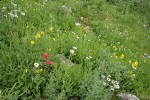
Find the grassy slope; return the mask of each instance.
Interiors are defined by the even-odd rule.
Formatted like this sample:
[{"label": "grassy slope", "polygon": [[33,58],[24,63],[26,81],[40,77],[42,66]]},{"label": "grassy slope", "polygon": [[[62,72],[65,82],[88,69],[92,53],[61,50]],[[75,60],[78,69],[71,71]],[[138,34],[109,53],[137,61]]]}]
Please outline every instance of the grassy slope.
[{"label": "grassy slope", "polygon": [[[100,8],[96,7],[97,10],[94,9],[95,12],[91,12],[95,15],[91,17],[95,19],[92,20],[94,20],[101,23],[97,25],[100,29],[101,26],[105,26],[109,31],[109,33],[103,36],[105,37],[103,38],[108,45],[112,44],[115,45],[119,42],[127,49],[126,52],[126,59],[133,59],[131,60],[138,59],[139,61],[141,60],[140,66],[142,71],[141,70],[142,74],[140,74],[141,79],[137,79],[138,82],[143,84],[148,85],[145,87],[149,87],[150,84],[148,83],[147,83],[145,84],[146,80],[148,82],[150,77],[148,73],[148,71],[150,71],[148,66],[149,66],[150,63],[148,58],[147,61],[146,59],[147,63],[143,65],[141,59],[143,54],[145,53],[149,55],[150,45],[149,47],[150,41],[149,35],[148,21],[141,15],[137,13],[125,13],[127,14],[121,13],[124,11],[119,11],[115,5],[113,5],[106,3],[102,3],[102,5]],[[145,89],[142,93],[140,92],[138,93],[146,97],[142,97],[144,98],[149,98],[149,90],[150,92],[149,88],[145,88]],[[91,9],[90,9],[86,11],[90,13]],[[97,33],[103,35],[102,33],[98,33],[99,31],[99,29]],[[94,7],[94,1],[92,6]],[[148,27],[144,27],[145,24]],[[97,1],[96,3],[98,4]],[[133,53],[128,53],[131,52]],[[147,94],[148,92],[148,95],[145,94]],[[86,10],[85,8],[84,10]]]},{"label": "grassy slope", "polygon": [[[84,57],[88,55],[86,54],[93,56],[93,61],[100,57],[100,63],[104,63],[114,67],[118,65],[122,61],[118,59],[109,58],[114,52],[119,55],[123,53],[125,54],[125,58],[124,62],[120,66],[124,65],[129,66],[127,63],[127,60],[139,60],[139,67],[137,73],[136,71],[137,76],[133,82],[135,86],[126,87],[120,90],[130,92],[128,88],[133,87],[130,89],[137,88],[132,92],[144,99],[149,99],[149,91],[150,84],[148,79],[150,79],[149,72],[149,66],[150,64],[149,59],[145,59],[147,63],[143,63],[142,55],[145,53],[149,55],[150,54],[149,49],[150,51],[149,43],[150,39],[148,38],[149,34],[149,30],[142,26],[147,23],[140,14],[135,13],[123,14],[114,6],[110,4],[96,0],[90,1],[84,1],[80,4],[73,0],[70,0],[67,4],[65,0],[53,1],[47,3],[44,7],[34,1],[27,0],[26,5],[22,2],[17,1],[23,10],[27,9],[26,16],[21,17],[16,20],[6,19],[2,19],[3,26],[1,24],[2,42],[1,41],[3,51],[1,51],[3,64],[1,72],[2,72],[3,78],[7,78],[9,76],[11,80],[9,82],[6,80],[1,83],[5,92],[9,91],[10,94],[9,88],[11,88],[17,80],[19,85],[16,88],[17,91],[23,84],[19,82],[23,80],[24,74],[22,77],[14,78],[20,73],[16,73],[18,69],[22,72],[21,70],[26,68],[27,66],[31,67],[34,62],[41,59],[37,57],[44,52],[48,52],[47,48],[52,48],[52,51],[51,51],[53,59],[56,54],[60,53],[64,55],[68,55],[68,50],[72,48],[72,46],[77,46],[79,50],[77,56],[72,60],[81,65],[77,67],[80,67],[84,61]],[[33,40],[36,33],[37,33],[43,30],[48,33],[45,38],[41,39],[43,43],[39,43],[37,47],[33,48],[29,46],[31,40]],[[69,14],[67,10],[61,10],[60,6],[64,4],[67,6],[72,7],[72,14]],[[115,45],[119,48],[121,48],[120,52],[113,51],[111,45]],[[89,71],[85,71],[82,75],[81,72],[82,70],[73,69],[78,73],[79,73],[84,77]],[[53,77],[63,79],[59,73],[63,73],[64,68],[62,71],[58,71],[57,75]],[[74,25],[75,22],[82,22],[82,27],[79,28]],[[49,33],[48,27],[54,27],[54,34]],[[78,21],[82,15],[84,17],[84,21]],[[32,6],[33,9],[28,8],[30,3],[34,3]],[[82,38],[79,42],[76,38],[76,36]],[[3,2],[5,6],[9,6],[9,3]],[[86,28],[87,25],[91,27],[88,31]],[[73,80],[68,80],[75,82],[81,78]],[[74,31],[74,32],[78,34],[74,35],[70,32]],[[22,68],[14,68],[16,66],[22,66]],[[4,40],[9,46],[4,45]],[[95,51],[90,52],[91,47]],[[96,37],[101,35],[100,40]],[[56,38],[56,42],[53,41],[53,38]],[[6,65],[9,68],[4,69]],[[4,75],[5,71],[9,72]],[[66,70],[66,74],[71,70],[68,70],[68,72]],[[66,32],[68,34],[62,34]],[[89,39],[92,42],[88,42]],[[75,76],[79,76],[76,73]],[[65,78],[66,76],[61,75]],[[21,39],[17,37],[22,37]],[[114,68],[114,70],[118,68]],[[117,43],[120,42],[120,44]]]}]

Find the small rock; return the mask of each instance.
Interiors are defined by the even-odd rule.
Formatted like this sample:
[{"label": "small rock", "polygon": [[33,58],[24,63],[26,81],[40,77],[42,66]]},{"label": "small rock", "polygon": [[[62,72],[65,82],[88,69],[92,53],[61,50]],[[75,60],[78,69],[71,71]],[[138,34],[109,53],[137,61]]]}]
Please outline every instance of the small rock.
[{"label": "small rock", "polygon": [[60,62],[60,64],[65,64],[71,66],[75,65],[74,64],[73,62],[64,56],[60,54],[57,54],[56,57]]},{"label": "small rock", "polygon": [[122,100],[140,100],[134,95],[125,93],[122,93],[115,95],[122,98]]},{"label": "small rock", "polygon": [[80,97],[76,96],[69,96],[67,100],[80,100]]}]

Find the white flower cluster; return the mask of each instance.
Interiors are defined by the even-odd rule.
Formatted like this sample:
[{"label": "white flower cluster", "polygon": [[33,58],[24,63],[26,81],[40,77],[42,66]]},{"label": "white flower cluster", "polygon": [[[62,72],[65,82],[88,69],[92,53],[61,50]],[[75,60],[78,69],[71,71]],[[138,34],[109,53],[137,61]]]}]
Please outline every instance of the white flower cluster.
[{"label": "white flower cluster", "polygon": [[[12,2],[11,3],[12,5],[14,10],[12,10],[7,14],[12,18],[18,18],[18,12],[23,16],[25,16],[25,13],[22,11],[20,9],[17,4],[16,4]],[[5,7],[3,7],[3,10],[8,9]],[[7,17],[7,15],[3,15],[6,17]],[[18,9],[17,10],[17,8],[18,8]]]},{"label": "white flower cluster", "polygon": [[108,76],[102,75],[101,76],[103,80],[103,83],[101,83],[105,86],[109,86],[110,88],[110,90],[114,91],[115,89],[119,89],[120,88],[119,83],[119,81],[113,80],[111,77],[111,75],[106,75]]},{"label": "white flower cluster", "polygon": [[75,23],[76,26],[80,26],[82,24],[78,23]]},{"label": "white flower cluster", "polygon": [[92,58],[91,56],[87,56],[86,59],[88,60]]},{"label": "white flower cluster", "polygon": [[70,50],[70,54],[73,55],[75,55],[75,50],[77,50],[77,47],[72,47],[74,48]]}]

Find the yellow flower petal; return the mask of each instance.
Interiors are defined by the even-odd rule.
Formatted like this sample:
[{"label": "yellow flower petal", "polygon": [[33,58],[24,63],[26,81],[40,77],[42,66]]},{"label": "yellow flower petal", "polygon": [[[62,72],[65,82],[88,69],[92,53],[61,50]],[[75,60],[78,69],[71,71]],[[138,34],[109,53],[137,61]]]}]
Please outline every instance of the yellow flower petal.
[{"label": "yellow flower petal", "polygon": [[37,39],[41,37],[41,36],[42,35],[38,34],[34,37]]},{"label": "yellow flower petal", "polygon": [[36,43],[33,41],[31,41],[31,44],[34,45]]},{"label": "yellow flower petal", "polygon": [[42,31],[42,32],[39,33],[42,35],[46,34]]},{"label": "yellow flower petal", "polygon": [[137,67],[138,65],[138,61],[136,61],[132,63],[132,67]]},{"label": "yellow flower petal", "polygon": [[51,27],[49,28],[50,32],[53,32],[53,27]]},{"label": "yellow flower petal", "polygon": [[124,58],[124,54],[121,54],[120,58],[123,59]]}]

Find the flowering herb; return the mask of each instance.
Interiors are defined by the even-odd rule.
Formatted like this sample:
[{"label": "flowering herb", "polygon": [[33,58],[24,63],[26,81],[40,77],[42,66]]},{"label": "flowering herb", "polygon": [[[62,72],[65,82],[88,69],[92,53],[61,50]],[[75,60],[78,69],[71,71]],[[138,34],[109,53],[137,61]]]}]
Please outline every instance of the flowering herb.
[{"label": "flowering herb", "polygon": [[55,63],[52,61],[46,61],[45,64],[48,65],[53,65]]},{"label": "flowering herb", "polygon": [[48,53],[44,53],[43,56],[43,58],[48,59],[49,55]]}]

